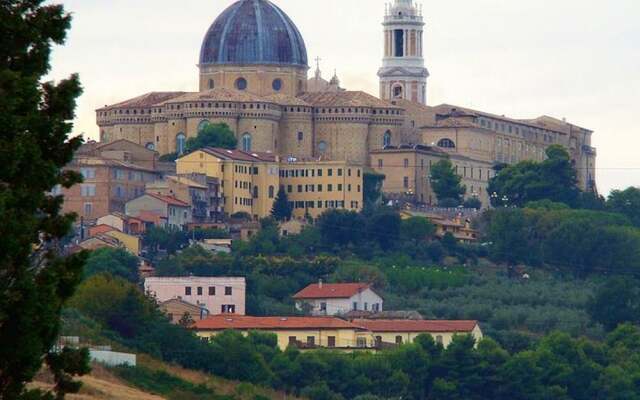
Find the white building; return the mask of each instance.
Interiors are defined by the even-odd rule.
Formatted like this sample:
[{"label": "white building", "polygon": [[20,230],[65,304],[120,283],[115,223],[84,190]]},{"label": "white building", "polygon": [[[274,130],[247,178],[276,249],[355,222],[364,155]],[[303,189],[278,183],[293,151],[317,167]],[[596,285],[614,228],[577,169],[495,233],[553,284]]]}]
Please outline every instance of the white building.
[{"label": "white building", "polygon": [[198,306],[204,305],[210,315],[229,314],[245,315],[246,293],[246,282],[244,277],[173,277],[169,278],[154,277],[145,279],[144,287],[146,292],[160,303],[173,299],[179,299]]},{"label": "white building", "polygon": [[369,284],[357,283],[326,284],[320,281],[319,283],[310,285],[298,293],[293,297],[296,302],[297,309],[309,311],[313,316],[334,315],[338,315],[347,313],[351,311],[365,311],[378,312],[382,311],[383,305],[383,298],[374,292]]},{"label": "white building", "polygon": [[427,99],[427,80],[429,73],[425,66],[423,41],[424,27],[424,22],[421,10],[412,0],[394,0],[393,4],[387,6],[383,24],[384,28],[384,53],[383,64],[378,73],[380,80],[380,98],[387,100],[403,99],[426,105]]}]

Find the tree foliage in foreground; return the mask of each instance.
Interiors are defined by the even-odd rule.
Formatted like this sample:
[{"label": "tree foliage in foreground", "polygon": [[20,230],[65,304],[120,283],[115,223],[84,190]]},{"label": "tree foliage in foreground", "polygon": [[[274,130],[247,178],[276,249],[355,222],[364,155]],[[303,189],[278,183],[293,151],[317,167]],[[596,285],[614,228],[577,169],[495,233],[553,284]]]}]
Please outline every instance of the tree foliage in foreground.
[{"label": "tree foliage in foreground", "polygon": [[280,222],[287,221],[291,219],[293,210],[289,203],[288,196],[286,192],[284,187],[280,187],[273,205],[271,212],[271,216],[276,220]]},{"label": "tree foliage in foreground", "polygon": [[81,138],[69,138],[77,98],[82,91],[76,75],[57,83],[40,83],[50,68],[49,61],[52,45],[64,43],[71,19],[61,5],[43,5],[44,1],[32,0],[0,2],[0,171],[0,283],[0,399],[53,399],[53,395],[25,389],[25,384],[30,381],[45,362],[53,372],[56,380],[57,398],[62,398],[64,393],[77,391],[78,386],[71,382],[70,374],[86,373],[86,353],[68,352],[49,354],[58,334],[61,309],[66,299],[70,297],[81,278],[85,253],[62,258],[56,250],[56,242],[66,235],[73,221],[73,216],[60,214],[62,199],[46,194],[58,184],[67,188],[80,181],[79,174],[60,171],[72,159],[74,151],[81,145]]},{"label": "tree foliage in foreground", "polygon": [[188,139],[186,145],[186,152],[188,153],[207,147],[211,147],[229,149],[235,149],[237,145],[237,139],[234,133],[226,123],[209,123],[202,128],[195,137]]},{"label": "tree foliage in foreground", "polygon": [[431,186],[438,200],[438,204],[443,205],[451,202],[451,205],[455,207],[461,203],[467,189],[461,184],[462,178],[456,172],[453,165],[449,159],[439,161],[433,165],[431,169],[430,180]]}]

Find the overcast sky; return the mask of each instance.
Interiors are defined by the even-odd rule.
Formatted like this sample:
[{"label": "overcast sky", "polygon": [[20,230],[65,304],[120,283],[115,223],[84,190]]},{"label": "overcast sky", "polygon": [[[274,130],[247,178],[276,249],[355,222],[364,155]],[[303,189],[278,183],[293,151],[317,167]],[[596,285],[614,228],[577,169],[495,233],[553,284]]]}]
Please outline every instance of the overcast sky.
[{"label": "overcast sky", "polygon": [[[594,144],[598,150],[598,186],[604,195],[614,188],[640,185],[640,8],[640,0],[462,0],[442,1],[424,0],[423,11],[426,20],[425,49],[427,66],[431,74],[428,85],[428,104],[449,103],[518,118],[527,118],[548,114],[594,130]],[[197,90],[197,63],[201,42],[207,29],[222,10],[235,1],[231,0],[59,0],[75,15],[67,46],[58,48],[54,52],[52,78],[58,79],[79,71],[85,91],[79,102],[75,133],[98,138],[94,109],[152,91]],[[382,57],[382,22],[385,0],[272,0],[292,18],[305,38],[310,61],[321,56],[323,76],[330,77],[336,68],[344,88],[362,90],[377,95],[377,73]]]}]

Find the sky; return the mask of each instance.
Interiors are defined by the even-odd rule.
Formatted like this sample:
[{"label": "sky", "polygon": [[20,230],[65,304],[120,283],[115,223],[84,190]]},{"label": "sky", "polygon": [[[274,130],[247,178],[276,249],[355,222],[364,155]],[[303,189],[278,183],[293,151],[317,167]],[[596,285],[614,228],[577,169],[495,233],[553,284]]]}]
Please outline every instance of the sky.
[{"label": "sky", "polygon": [[[445,1],[419,0],[426,21],[425,58],[431,76],[428,82],[428,105],[453,104],[516,118],[531,118],[541,115],[550,115],[593,130],[593,144],[597,149],[597,183],[602,194],[632,186],[640,186],[640,80],[640,0],[455,0]],[[197,91],[197,63],[202,39],[214,19],[235,0],[51,0],[62,4],[75,17],[66,45],[54,48],[50,79],[58,80],[79,72],[85,93],[79,100],[74,132],[91,139],[99,138],[94,109],[153,91]],[[377,73],[382,57],[382,22],[385,0],[272,0],[290,16],[304,37],[310,61],[320,56],[323,76],[328,79],[336,69],[342,86],[350,90],[363,90],[377,96]],[[316,69],[314,61],[310,73]]]}]

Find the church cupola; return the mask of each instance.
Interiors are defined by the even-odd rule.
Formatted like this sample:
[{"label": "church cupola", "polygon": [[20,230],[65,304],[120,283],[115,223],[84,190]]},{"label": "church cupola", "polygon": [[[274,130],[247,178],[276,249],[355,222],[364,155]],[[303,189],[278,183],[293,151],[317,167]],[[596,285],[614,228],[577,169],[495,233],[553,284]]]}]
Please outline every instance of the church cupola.
[{"label": "church cupola", "polygon": [[427,80],[429,73],[425,66],[423,47],[424,22],[421,7],[411,0],[394,0],[394,2],[386,5],[385,14],[383,25],[384,29],[384,53],[383,64],[378,73],[380,80],[380,98],[390,100],[405,99],[426,105],[427,93]]}]

